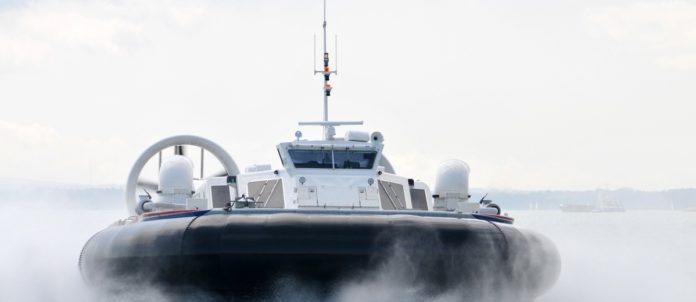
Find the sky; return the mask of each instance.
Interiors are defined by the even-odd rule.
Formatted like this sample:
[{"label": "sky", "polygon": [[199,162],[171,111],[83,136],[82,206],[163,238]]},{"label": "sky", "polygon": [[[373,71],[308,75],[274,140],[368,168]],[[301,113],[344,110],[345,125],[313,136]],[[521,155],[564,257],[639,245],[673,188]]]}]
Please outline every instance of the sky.
[{"label": "sky", "polygon": [[[329,35],[338,34],[338,74],[332,81],[334,88],[330,102],[330,119],[366,121],[362,130],[383,132],[386,153],[400,174],[432,183],[439,162],[452,158],[464,159],[471,167],[471,186],[487,188],[533,190],[570,190],[629,187],[644,190],[696,187],[696,1],[623,1],[619,0],[537,1],[373,1],[328,1]],[[197,134],[222,144],[242,167],[266,163],[279,167],[275,144],[293,139],[295,130],[302,130],[307,138],[318,138],[321,130],[297,126],[298,121],[320,120],[322,112],[322,79],[312,75],[313,35],[321,32],[322,5],[320,0],[273,1],[77,0],[2,0],[0,10],[0,177],[89,184],[123,184],[137,155],[158,139],[177,134]]]}]

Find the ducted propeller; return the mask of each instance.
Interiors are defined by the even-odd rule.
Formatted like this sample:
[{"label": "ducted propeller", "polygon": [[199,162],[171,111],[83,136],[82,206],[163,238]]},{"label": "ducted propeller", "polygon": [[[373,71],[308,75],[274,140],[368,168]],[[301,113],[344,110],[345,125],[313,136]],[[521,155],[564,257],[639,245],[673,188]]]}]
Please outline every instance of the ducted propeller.
[{"label": "ducted propeller", "polygon": [[[143,178],[139,178],[137,184],[137,188],[147,190],[150,192],[159,192],[160,190],[159,185],[160,181],[149,179]],[[187,146],[183,145],[175,145],[174,148],[174,155],[182,156],[187,157],[188,152]],[[163,163],[163,150],[158,151],[158,172],[161,172]],[[202,159],[200,164],[203,165]],[[202,147],[201,150],[205,150]]]},{"label": "ducted propeller", "polygon": [[[227,175],[235,176],[239,174],[239,169],[232,157],[221,147],[215,143],[207,139],[201,137],[189,135],[182,135],[167,138],[160,141],[147,148],[138,158],[130,171],[126,188],[126,204],[129,214],[136,215],[136,192],[138,187],[150,190],[154,188],[159,194],[169,194],[169,201],[180,201],[182,196],[189,195],[193,192],[187,184],[193,180],[193,175],[192,164],[186,155],[188,149],[184,146],[196,146],[201,148],[201,162],[200,179],[204,179],[203,160],[204,151],[206,150],[215,156],[222,165]],[[160,172],[160,182],[156,182],[149,180],[139,178],[143,168],[154,156],[159,154]],[[175,155],[164,159],[162,157],[162,151],[173,146],[175,150]],[[164,183],[163,176],[172,177],[167,182],[167,193],[161,190]],[[191,164],[186,168],[186,160]]]}]

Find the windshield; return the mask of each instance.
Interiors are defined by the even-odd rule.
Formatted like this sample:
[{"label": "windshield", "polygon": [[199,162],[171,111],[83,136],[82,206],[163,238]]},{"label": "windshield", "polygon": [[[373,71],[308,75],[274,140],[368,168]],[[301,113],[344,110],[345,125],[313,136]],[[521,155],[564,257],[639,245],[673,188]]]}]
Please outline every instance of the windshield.
[{"label": "windshield", "polygon": [[333,150],[295,150],[289,150],[289,154],[296,168],[324,168],[347,169],[372,169],[377,153],[376,151]]}]

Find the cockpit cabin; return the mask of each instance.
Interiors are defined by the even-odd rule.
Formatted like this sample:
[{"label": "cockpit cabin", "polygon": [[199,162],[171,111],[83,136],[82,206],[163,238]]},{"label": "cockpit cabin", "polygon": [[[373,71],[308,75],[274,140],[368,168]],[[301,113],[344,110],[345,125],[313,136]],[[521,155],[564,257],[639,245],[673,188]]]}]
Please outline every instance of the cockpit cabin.
[{"label": "cockpit cabin", "polygon": [[395,175],[391,165],[382,153],[383,147],[382,135],[377,132],[371,135],[365,132],[349,131],[344,138],[337,138],[333,140],[299,140],[278,144],[277,149],[283,169],[272,170],[270,165],[255,165],[246,169],[244,173],[230,179],[231,187],[226,184],[211,185],[210,192],[215,207],[227,202],[226,192],[215,194],[220,190],[238,190],[238,192],[230,192],[231,197],[243,195],[254,200],[255,208],[286,208],[290,209],[305,208],[355,208],[381,210],[433,210],[433,201],[430,190],[425,183]]}]

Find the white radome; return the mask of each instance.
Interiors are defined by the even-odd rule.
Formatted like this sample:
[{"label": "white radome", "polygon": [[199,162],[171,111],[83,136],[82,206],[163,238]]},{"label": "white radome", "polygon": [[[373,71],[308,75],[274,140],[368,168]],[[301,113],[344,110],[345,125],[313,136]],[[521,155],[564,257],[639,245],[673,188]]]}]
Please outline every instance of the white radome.
[{"label": "white radome", "polygon": [[443,198],[455,198],[468,199],[469,193],[469,181],[470,167],[466,162],[454,159],[450,159],[440,164],[436,174],[436,182],[434,188],[434,194],[438,195]]},{"label": "white radome", "polygon": [[441,163],[436,174],[436,182],[434,188],[434,208],[437,210],[466,212],[475,212],[480,210],[479,204],[469,202],[469,178],[470,168],[464,161],[452,159]]},{"label": "white radome", "polygon": [[159,190],[163,195],[180,194],[190,194],[194,190],[193,179],[193,164],[190,159],[184,156],[176,155],[165,158],[160,170],[159,181]]}]

